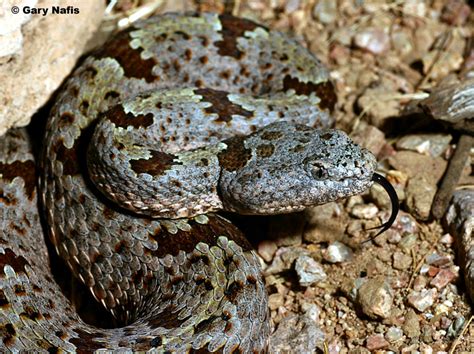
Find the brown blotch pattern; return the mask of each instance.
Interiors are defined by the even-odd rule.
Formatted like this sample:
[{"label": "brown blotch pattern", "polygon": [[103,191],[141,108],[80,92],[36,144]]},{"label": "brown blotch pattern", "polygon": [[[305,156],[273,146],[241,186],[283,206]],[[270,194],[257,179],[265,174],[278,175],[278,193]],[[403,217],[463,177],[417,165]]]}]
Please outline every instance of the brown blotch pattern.
[{"label": "brown blotch pattern", "polygon": [[235,301],[240,292],[243,291],[244,287],[240,282],[236,281],[234,281],[226,290],[224,294],[225,294],[226,297],[230,302],[235,304]]},{"label": "brown blotch pattern", "polygon": [[[9,206],[13,206],[17,205],[18,199],[17,199],[10,195],[10,196],[5,195],[3,191],[4,190],[0,190],[0,202],[4,204]],[[7,244],[7,241],[3,239],[1,243],[6,244]]]},{"label": "brown blotch pattern", "polygon": [[148,159],[130,160],[130,164],[133,171],[138,174],[145,173],[156,176],[160,176],[166,171],[170,169],[172,165],[181,164],[173,160],[177,157],[175,155],[153,150],[150,151],[152,156]]},{"label": "brown blotch pattern", "polygon": [[244,138],[236,136],[226,140],[223,142],[227,145],[227,149],[218,153],[218,157],[220,165],[224,169],[228,171],[236,171],[244,167],[251,158],[251,150],[246,148],[244,144]]},{"label": "brown blotch pattern", "polygon": [[142,48],[134,49],[130,46],[131,38],[129,33],[137,29],[132,28],[120,33],[109,41],[99,50],[92,55],[98,59],[110,57],[115,59],[120,64],[124,71],[124,75],[127,77],[132,77],[140,79],[144,79],[148,82],[153,82],[156,78],[152,72],[153,68],[156,64],[155,58],[143,59],[140,54],[143,50]]},{"label": "brown blotch pattern", "polygon": [[28,319],[34,321],[41,319],[41,317],[42,317],[40,313],[31,307],[29,306],[25,306],[25,311],[19,314],[24,319]]},{"label": "brown blotch pattern", "polygon": [[325,132],[322,136],[321,134],[321,139],[325,140],[329,140],[331,139],[333,135],[329,132],[326,133]]},{"label": "brown blotch pattern", "polygon": [[249,118],[253,117],[253,112],[246,110],[240,106],[231,102],[228,98],[228,93],[221,91],[206,88],[204,89],[196,89],[195,93],[202,96],[204,101],[209,102],[212,104],[210,107],[205,108],[205,112],[209,114],[217,114],[219,117],[214,121],[219,122],[230,122],[232,119],[232,115],[240,115]]},{"label": "brown blotch pattern", "polygon": [[9,307],[10,304],[6,297],[6,296],[3,290],[1,288],[0,291],[0,308],[4,308]]},{"label": "brown blotch pattern", "polygon": [[15,295],[20,296],[24,296],[26,294],[26,290],[25,290],[24,286],[20,285],[21,284],[16,284],[15,286],[14,284],[14,289]]},{"label": "brown blotch pattern", "polygon": [[276,140],[280,139],[284,135],[282,132],[278,131],[265,131],[265,132],[261,134],[261,139],[266,140],[273,141],[271,140]]},{"label": "brown blotch pattern", "polygon": [[192,58],[192,50],[188,48],[184,51],[184,53],[186,61],[190,61]]},{"label": "brown blotch pattern", "polygon": [[70,112],[64,112],[60,117],[58,121],[58,127],[61,128],[67,126],[68,126],[74,123],[75,119],[74,115]]},{"label": "brown blotch pattern", "polygon": [[90,66],[84,70],[84,73],[85,77],[91,80],[94,79],[98,72],[94,67]]},{"label": "brown blotch pattern", "polygon": [[85,115],[86,115],[88,109],[90,104],[89,103],[87,100],[83,100],[81,103],[79,108],[82,114]]},{"label": "brown blotch pattern", "polygon": [[0,162],[0,174],[4,180],[11,182],[15,177],[21,177],[24,181],[26,194],[30,200],[33,198],[36,185],[35,165],[33,161],[30,160],[22,162],[20,161],[15,161],[9,164],[4,164]]},{"label": "brown blotch pattern", "polygon": [[119,127],[126,128],[129,126],[136,128],[144,127],[145,128],[153,124],[154,118],[153,113],[134,115],[132,112],[126,113],[125,112],[122,105],[116,105],[104,114],[113,124]]},{"label": "brown blotch pattern", "polygon": [[16,273],[25,273],[25,265],[29,265],[28,261],[22,256],[17,256],[10,248],[6,248],[5,253],[1,254],[0,252],[0,269],[3,273],[4,271],[4,266],[6,265],[10,265]]},{"label": "brown blotch pattern", "polygon": [[[224,234],[230,239],[234,240],[244,251],[248,251],[253,248],[243,234],[233,225],[219,217],[208,215],[209,221],[205,225],[189,220],[192,230],[191,232],[179,230],[176,234],[169,235],[164,229],[157,230],[153,238],[158,242],[159,246],[157,250],[149,253],[159,258],[162,258],[169,254],[173,256],[177,256],[180,249],[187,253],[191,253],[199,242],[203,242],[207,244],[211,247],[216,245],[218,236]],[[210,261],[207,257],[201,257],[195,261],[201,260],[205,263]],[[176,247],[178,243],[180,247]],[[169,237],[172,241],[170,243]]]},{"label": "brown blotch pattern", "polygon": [[119,97],[120,97],[120,95],[117,91],[111,90],[112,91],[108,91],[105,95],[104,97],[107,101],[107,99],[115,99]]},{"label": "brown blotch pattern", "polygon": [[0,325],[0,338],[1,336],[3,342],[6,346],[10,346],[14,344],[16,335],[16,332],[12,324],[9,323],[5,325]]},{"label": "brown blotch pattern", "polygon": [[77,151],[78,150],[79,140],[76,140],[72,148],[70,150],[64,146],[63,140],[59,139],[53,146],[52,149],[56,155],[56,159],[63,164],[63,175],[76,175],[80,173],[79,158]]},{"label": "brown blotch pattern", "polygon": [[318,106],[322,109],[328,109],[331,113],[334,109],[335,105],[337,101],[337,98],[333,84],[329,81],[322,82],[317,84],[310,82],[306,83],[299,81],[299,79],[286,75],[283,81],[283,89],[286,91],[290,89],[294,89],[297,95],[309,95],[314,92],[321,100]]},{"label": "brown blotch pattern", "polygon": [[256,149],[256,152],[259,157],[266,158],[272,156],[275,148],[274,145],[270,144],[261,144],[263,145],[259,145]]},{"label": "brown blotch pattern", "polygon": [[104,344],[96,340],[104,336],[100,332],[94,333],[90,333],[78,328],[73,331],[79,336],[76,338],[71,338],[70,341],[71,343],[85,352],[89,351],[93,352],[104,347]]},{"label": "brown blotch pattern", "polygon": [[289,151],[292,153],[296,153],[300,152],[305,149],[304,145],[299,144],[295,146]]},{"label": "brown blotch pattern", "polygon": [[237,38],[241,37],[246,31],[252,31],[258,27],[262,27],[252,21],[244,19],[237,18],[229,15],[220,15],[219,18],[221,22],[222,26],[221,32],[223,37],[222,41],[218,41],[214,43],[218,49],[218,53],[223,56],[228,56],[233,57],[239,59],[244,55],[237,47]]}]

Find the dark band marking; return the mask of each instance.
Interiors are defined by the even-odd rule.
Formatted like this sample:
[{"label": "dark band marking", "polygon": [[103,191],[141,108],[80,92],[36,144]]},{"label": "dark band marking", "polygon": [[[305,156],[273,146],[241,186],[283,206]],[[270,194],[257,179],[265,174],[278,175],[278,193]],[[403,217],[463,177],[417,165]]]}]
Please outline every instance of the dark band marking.
[{"label": "dark band marking", "polygon": [[[248,241],[238,229],[232,224],[218,216],[208,215],[209,221],[204,225],[191,220],[189,221],[192,231],[184,231],[180,230],[175,234],[168,234],[166,229],[158,229],[153,237],[158,242],[159,246],[156,251],[150,252],[155,257],[162,258],[169,254],[173,256],[177,256],[180,249],[186,253],[192,253],[198,243],[202,242],[207,244],[211,247],[217,244],[218,235],[226,235],[229,239],[233,240],[245,251],[251,250],[252,248]],[[201,257],[204,263],[207,261]],[[178,243],[180,247],[175,247]]]},{"label": "dark band marking", "polygon": [[[196,327],[195,333],[204,333],[209,332],[210,329],[212,329],[212,325],[214,321],[221,319],[215,315],[211,315],[208,319],[202,321],[197,324]],[[205,352],[207,353],[209,351],[203,350],[204,351],[198,350],[193,350],[193,353],[201,353]]]},{"label": "dark band marking", "polygon": [[285,92],[290,89],[294,89],[297,95],[309,95],[314,92],[321,100],[318,106],[322,109],[328,109],[331,113],[334,109],[335,105],[337,101],[337,98],[333,84],[329,81],[321,82],[316,84],[311,82],[305,83],[299,81],[299,79],[286,75],[283,81],[283,88]]},{"label": "dark band marking", "polygon": [[154,118],[152,113],[135,115],[130,112],[126,114],[122,105],[116,105],[103,115],[118,127],[127,128],[129,125],[137,129],[141,127],[145,128],[153,124]]},{"label": "dark band marking", "polygon": [[75,119],[75,116],[70,112],[64,112],[60,117],[58,121],[58,128],[66,127],[69,126],[74,123]]},{"label": "dark band marking", "polygon": [[62,139],[60,139],[53,145],[52,150],[56,155],[56,159],[62,163],[63,167],[63,175],[76,175],[80,173],[79,159],[77,158],[79,157],[77,152],[79,143],[79,139],[76,139],[73,148],[69,149],[65,147]]},{"label": "dark band marking", "polygon": [[130,160],[130,164],[133,171],[138,174],[142,173],[146,173],[151,175],[158,176],[162,175],[174,165],[180,165],[181,163],[177,161],[173,161],[178,158],[174,155],[153,150],[149,150],[152,156],[148,159]]},{"label": "dark band marking", "polygon": [[333,136],[334,135],[330,132],[327,132],[325,133],[320,136],[322,140],[330,140]]},{"label": "dark band marking", "polygon": [[257,145],[256,152],[259,157],[265,158],[269,157],[273,155],[275,149],[274,145],[270,144],[262,144],[258,146]]},{"label": "dark band marking", "polygon": [[237,18],[229,15],[220,15],[219,18],[222,25],[222,29],[221,31],[223,39],[220,41],[215,42],[215,44],[218,49],[218,53],[223,56],[228,56],[233,57],[239,59],[244,55],[237,47],[237,38],[242,37],[246,31],[252,31],[258,27],[262,27],[252,21],[244,19]]},{"label": "dark band marking", "polygon": [[5,310],[11,306],[10,303],[6,297],[5,293],[1,288],[0,291],[0,308],[4,309]]},{"label": "dark band marking", "polygon": [[13,345],[15,342],[15,337],[17,337],[15,329],[11,323],[9,323],[4,325],[0,325],[0,335],[2,339],[3,344],[4,344],[8,347]]},{"label": "dark band marking", "polygon": [[162,327],[168,329],[178,328],[181,324],[185,322],[190,316],[180,319],[178,318],[180,311],[176,311],[176,306],[170,304],[159,314],[155,316],[147,322],[150,328],[157,328]]},{"label": "dark band marking", "polygon": [[104,99],[108,100],[109,99],[115,99],[119,97],[120,97],[120,95],[117,91],[111,90],[109,91],[105,94]]},{"label": "dark band marking", "polygon": [[14,161],[13,163],[7,164],[0,163],[0,174],[4,180],[11,182],[15,177],[21,177],[24,181],[26,194],[30,201],[33,198],[36,185],[35,165],[33,161],[29,160],[24,162],[18,161]]},{"label": "dark band marking", "polygon": [[237,281],[234,281],[225,291],[224,293],[226,297],[231,303],[236,304],[236,300],[239,294],[244,290],[244,285]]},{"label": "dark band marking", "polygon": [[25,273],[25,265],[29,265],[28,261],[22,256],[17,256],[10,248],[6,248],[4,253],[0,253],[0,271],[4,272],[4,266],[6,265],[10,265],[16,273]]},{"label": "dark band marking", "polygon": [[21,316],[23,320],[27,320],[36,321],[41,320],[43,316],[37,311],[30,306],[26,306],[24,307],[25,311],[19,314]]},{"label": "dark band marking", "polygon": [[283,138],[283,133],[279,131],[265,131],[265,132],[261,134],[261,139],[270,141],[280,139],[282,136]]},{"label": "dark band marking", "polygon": [[105,347],[105,345],[96,340],[104,335],[99,332],[89,333],[79,328],[72,330],[79,336],[76,338],[71,338],[70,341],[72,344],[81,349],[81,351],[86,352],[88,351],[93,352],[97,350]]},{"label": "dark band marking", "polygon": [[218,118],[214,121],[219,122],[230,122],[232,119],[232,115],[240,115],[249,118],[253,117],[253,112],[246,110],[240,106],[236,104],[231,102],[228,98],[228,93],[211,89],[196,89],[195,93],[202,96],[204,101],[209,102],[212,104],[210,107],[205,108],[205,112],[209,114],[217,114]]},{"label": "dark band marking", "polygon": [[244,138],[236,136],[229,139],[222,141],[228,146],[225,150],[218,153],[219,162],[223,169],[230,171],[235,171],[240,169],[244,167],[251,158],[251,150],[246,148],[244,144]]},{"label": "dark band marking", "polygon": [[104,47],[92,55],[98,59],[110,57],[115,59],[120,64],[124,71],[124,75],[127,77],[132,77],[140,79],[144,79],[148,82],[153,82],[157,77],[152,73],[153,67],[157,64],[154,58],[144,59],[141,56],[142,48],[133,49],[130,45],[132,39],[129,33],[137,29],[132,28],[120,33],[102,46]]}]

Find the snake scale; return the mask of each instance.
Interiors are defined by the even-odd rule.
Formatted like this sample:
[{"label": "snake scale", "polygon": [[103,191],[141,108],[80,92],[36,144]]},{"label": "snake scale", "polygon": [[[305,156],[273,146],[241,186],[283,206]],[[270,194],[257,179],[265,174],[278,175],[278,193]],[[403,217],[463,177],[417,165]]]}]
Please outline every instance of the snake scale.
[{"label": "snake scale", "polygon": [[[265,352],[270,330],[267,296],[258,259],[243,234],[215,211],[224,210],[245,214],[274,214],[290,212],[360,193],[375,183],[387,182],[374,172],[377,162],[371,153],[357,146],[341,131],[330,129],[336,97],[326,70],[319,61],[293,39],[248,20],[217,14],[167,14],[142,21],[115,36],[83,61],[60,90],[48,121],[39,164],[39,186],[36,190],[35,164],[29,141],[22,130],[11,130],[0,141],[0,349],[34,349],[46,352],[69,351],[89,352],[102,349],[153,350],[160,352]],[[89,288],[94,297],[124,325],[117,328],[97,328],[83,321],[52,279],[42,228],[74,275]]]}]

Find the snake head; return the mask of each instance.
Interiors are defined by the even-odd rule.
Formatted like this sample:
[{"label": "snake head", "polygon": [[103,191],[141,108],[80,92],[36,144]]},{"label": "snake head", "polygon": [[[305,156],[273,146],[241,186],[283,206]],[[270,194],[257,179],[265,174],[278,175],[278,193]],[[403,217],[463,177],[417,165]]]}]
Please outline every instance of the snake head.
[{"label": "snake head", "polygon": [[239,151],[249,151],[245,166],[235,171],[222,171],[220,191],[226,209],[245,214],[277,214],[302,210],[306,207],[323,204],[361,193],[372,185],[372,179],[376,166],[376,159],[372,153],[354,143],[344,132],[337,130],[320,130],[301,125],[284,122],[278,122],[266,127],[245,139]]}]

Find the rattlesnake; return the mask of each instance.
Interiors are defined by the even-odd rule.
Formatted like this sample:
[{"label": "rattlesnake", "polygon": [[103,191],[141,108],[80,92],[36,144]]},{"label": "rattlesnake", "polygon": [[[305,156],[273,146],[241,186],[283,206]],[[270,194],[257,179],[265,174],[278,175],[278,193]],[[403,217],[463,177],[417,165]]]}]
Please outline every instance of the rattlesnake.
[{"label": "rattlesnake", "polygon": [[[12,130],[0,140],[0,331],[2,349],[82,350],[115,349],[171,351],[265,352],[270,329],[267,297],[258,260],[244,236],[230,222],[213,212],[223,209],[244,214],[272,214],[295,211],[362,192],[375,181],[387,186],[385,180],[374,172],[376,161],[372,154],[354,144],[343,132],[329,128],[336,97],[327,72],[320,62],[294,40],[249,21],[226,15],[205,14],[189,15],[166,14],[140,22],[118,34],[84,60],[60,90],[48,121],[40,165],[40,187],[37,193],[34,158],[23,130]],[[83,323],[50,275],[47,250],[43,240],[36,198],[38,193],[50,242],[72,271],[124,326],[119,328],[102,329]],[[392,215],[384,230],[394,221]]]}]

